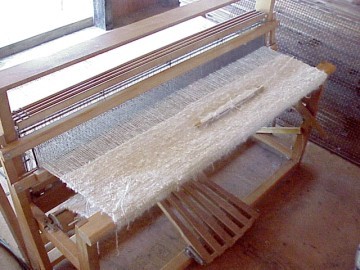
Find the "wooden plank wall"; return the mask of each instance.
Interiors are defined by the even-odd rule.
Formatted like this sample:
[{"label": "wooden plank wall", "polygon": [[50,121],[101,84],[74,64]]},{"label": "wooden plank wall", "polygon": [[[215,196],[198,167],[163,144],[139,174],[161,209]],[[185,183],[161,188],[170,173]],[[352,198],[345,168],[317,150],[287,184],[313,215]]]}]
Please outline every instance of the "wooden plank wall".
[{"label": "wooden plank wall", "polygon": [[135,0],[131,1],[125,0],[111,0],[112,18],[112,22],[114,28],[123,26],[155,15],[166,11],[175,7],[179,6],[179,0]]},{"label": "wooden plank wall", "polygon": [[112,13],[114,17],[114,18],[124,16],[126,16],[130,14],[141,10],[150,7],[151,5],[155,5],[159,4],[159,0],[135,0],[131,1],[125,0],[111,0],[112,9]]}]

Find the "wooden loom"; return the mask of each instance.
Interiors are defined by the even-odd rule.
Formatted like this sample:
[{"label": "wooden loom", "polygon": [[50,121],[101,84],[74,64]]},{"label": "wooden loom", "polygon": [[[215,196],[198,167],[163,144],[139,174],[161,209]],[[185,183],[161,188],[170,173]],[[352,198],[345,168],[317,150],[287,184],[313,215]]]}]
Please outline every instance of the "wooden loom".
[{"label": "wooden loom", "polygon": [[[40,169],[28,171],[23,162],[25,152],[46,141],[150,89],[157,86],[260,36],[266,36],[266,42],[268,46],[276,47],[274,32],[277,25],[273,12],[274,0],[257,0],[256,11],[250,12],[153,52],[68,88],[41,101],[28,106],[29,117],[22,121],[19,115],[11,112],[7,94],[8,90],[142,37],[176,24],[230,4],[237,1],[213,0],[200,1],[116,30],[75,47],[71,53],[61,52],[56,55],[51,63],[44,60],[28,62],[1,72],[0,93],[0,124],[1,161],[7,175],[16,215],[12,209],[2,189],[0,190],[1,210],[15,237],[22,253],[34,269],[50,269],[65,257],[78,269],[99,269],[99,264],[96,243],[114,230],[116,226],[108,216],[98,213],[69,227],[62,225],[72,223],[75,216],[67,211],[56,212],[51,215],[44,214],[75,194],[50,173]],[[185,250],[166,265],[164,269],[174,269],[184,267],[189,263],[188,253],[200,263],[209,263],[240,238],[253,223],[257,213],[248,206],[253,204],[282,178],[290,173],[300,162],[312,127],[322,131],[315,119],[322,87],[309,98],[305,98],[296,106],[304,120],[300,128],[262,128],[254,138],[268,145],[289,158],[280,169],[249,196],[243,202],[218,186],[203,179],[199,182],[191,181],[180,190],[172,194],[158,205],[179,230],[188,245]],[[234,39],[189,59],[182,63],[129,87],[105,100],[87,107],[27,135],[19,136],[20,132],[51,116],[116,84],[222,38],[238,31],[256,25]],[[296,139],[292,149],[288,149],[267,133],[281,133],[294,134]],[[207,229],[206,225],[221,236],[221,245]],[[333,66],[325,64],[318,67],[329,73],[333,72]],[[203,201],[204,196],[220,206],[212,207]],[[50,256],[59,251],[61,256],[52,261]],[[173,212],[174,208],[183,215],[181,221]],[[193,199],[198,200],[202,207],[192,203]],[[231,230],[230,234],[223,230],[224,226]],[[66,233],[75,230],[72,238]],[[217,217],[223,224],[218,223],[213,217]],[[190,210],[196,217],[188,214]],[[188,229],[189,223],[194,230]],[[47,250],[50,242],[51,250]]]}]

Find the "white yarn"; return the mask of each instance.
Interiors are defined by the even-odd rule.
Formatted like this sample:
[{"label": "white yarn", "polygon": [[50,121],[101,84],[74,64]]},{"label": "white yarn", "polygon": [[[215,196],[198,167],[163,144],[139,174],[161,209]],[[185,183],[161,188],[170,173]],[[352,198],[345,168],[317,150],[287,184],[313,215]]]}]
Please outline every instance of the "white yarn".
[{"label": "white yarn", "polygon": [[[73,189],[86,199],[97,210],[107,213],[121,227],[132,221],[157,202],[165,197],[185,181],[192,179],[199,173],[236,147],[259,129],[301,98],[319,87],[326,80],[326,74],[299,61],[283,55],[279,55],[266,63],[256,68],[237,80],[223,86],[188,105],[181,111],[141,133],[135,136],[78,168],[64,174],[60,177],[69,187]],[[195,125],[201,115],[206,114],[205,108],[209,106],[223,106],[223,96],[236,96],[244,98],[248,96],[247,90],[255,88],[263,84],[264,91],[250,100],[239,108],[228,113],[210,125],[200,128]],[[81,212],[82,207],[78,208],[81,197],[77,196],[74,200],[78,205],[68,203],[68,207],[73,210]],[[206,78],[186,87],[191,90],[196,91],[197,85],[203,82]]]},{"label": "white yarn", "polygon": [[254,89],[243,91],[248,95],[244,97],[243,96],[243,95],[232,96],[225,98],[224,104],[219,106],[219,104],[214,105],[218,108],[213,108],[213,111],[207,112],[207,114],[203,117],[201,117],[200,121],[195,125],[199,127],[201,126],[210,124],[215,121],[222,117],[230,112],[235,109],[239,109],[239,107],[252,99],[257,95],[261,93],[264,89],[264,88],[265,87],[261,86]]}]

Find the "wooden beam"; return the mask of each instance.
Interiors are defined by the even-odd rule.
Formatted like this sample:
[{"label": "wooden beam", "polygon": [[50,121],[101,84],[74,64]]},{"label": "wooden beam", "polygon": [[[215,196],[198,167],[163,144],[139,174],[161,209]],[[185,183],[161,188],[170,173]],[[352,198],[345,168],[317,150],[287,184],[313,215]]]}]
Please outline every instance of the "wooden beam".
[{"label": "wooden beam", "polygon": [[254,140],[262,143],[270,147],[271,150],[275,150],[276,152],[281,154],[285,156],[287,159],[291,158],[292,152],[290,148],[280,143],[275,137],[270,134],[256,134],[251,137],[254,139]]},{"label": "wooden beam", "polygon": [[50,57],[39,58],[4,70],[0,72],[1,79],[0,84],[0,95],[8,90],[56,71],[80,62],[128,43],[190,19],[197,17],[235,2],[237,0],[201,0],[191,4],[176,8],[143,20],[109,32],[105,34],[62,51]]},{"label": "wooden beam", "polygon": [[13,185],[14,189],[18,192],[21,192],[26,189],[32,189],[33,192],[37,192],[40,189],[42,189],[49,185],[51,185],[55,182],[59,181],[58,178],[52,175],[46,171],[41,169],[38,169],[28,175],[27,176],[20,179],[15,183]]},{"label": "wooden beam", "polygon": [[[267,20],[270,21],[275,19],[275,15],[274,10],[275,0],[256,0],[255,6],[255,10],[263,12],[268,15],[267,16]],[[270,47],[276,50],[277,48],[276,40],[275,35],[275,30],[273,30],[268,33],[265,34],[265,45]]]},{"label": "wooden beam", "polygon": [[258,134],[301,134],[301,128],[299,127],[264,127],[255,132]]},{"label": "wooden beam", "polygon": [[28,251],[29,251],[29,258],[33,269],[53,269],[51,264],[45,248],[44,243],[40,235],[39,228],[38,224],[34,218],[30,205],[30,195],[29,190],[25,190],[21,192],[16,192],[13,188],[12,196],[15,208],[24,240]]},{"label": "wooden beam", "polygon": [[173,270],[184,269],[189,266],[192,262],[192,259],[188,257],[184,251],[183,251],[179,253],[173,258],[164,266],[160,269],[163,270]]},{"label": "wooden beam", "polygon": [[94,14],[94,24],[95,26],[105,30],[109,30],[113,29],[113,25],[112,6],[112,1],[110,0],[93,0]]},{"label": "wooden beam", "polygon": [[[15,141],[19,138],[15,128],[14,121],[13,121],[10,107],[7,93],[0,93],[0,128],[1,144],[4,148],[6,145]],[[21,156],[24,153],[21,153],[18,157],[13,160],[13,165],[15,166],[16,172],[11,176],[8,175],[8,179],[10,183],[14,183],[15,179],[17,179],[19,175],[23,174],[26,170]]]},{"label": "wooden beam", "polygon": [[14,122],[12,118],[12,116],[8,99],[7,93],[0,93],[0,134],[4,139],[6,143],[11,142],[17,139],[18,137],[15,129]]},{"label": "wooden beam", "polygon": [[328,75],[329,75],[333,74],[336,70],[336,66],[331,63],[324,61],[320,63],[316,66],[317,68],[318,69],[323,71]]},{"label": "wooden beam", "polygon": [[123,64],[77,84],[51,96],[41,100],[23,108],[19,111],[19,115],[13,114],[14,120],[21,119],[22,110],[26,112],[28,118],[16,123],[20,130],[30,126],[48,117],[53,114],[112,86],[150,69],[167,63],[172,60],[191,52],[205,45],[225,37],[231,34],[261,21],[266,16],[262,13],[252,12],[248,12],[243,15],[221,24],[217,25],[152,52],[127,62]]},{"label": "wooden beam", "polygon": [[116,225],[113,221],[108,215],[98,212],[90,217],[86,223],[81,226],[79,226],[77,230],[79,235],[87,245],[91,246],[104,237],[106,237],[111,231],[115,232],[116,226]]},{"label": "wooden beam", "polygon": [[268,20],[272,20],[273,18],[274,10],[275,0],[256,0],[255,7],[255,8],[257,11],[261,11],[267,14],[268,14]]},{"label": "wooden beam", "polygon": [[124,102],[137,96],[157,86],[209,61],[238,47],[258,37],[263,35],[276,27],[277,21],[268,22],[237,37],[229,41],[192,58],[145,80],[113,95],[104,101],[97,104],[91,105],[86,108],[60,120],[59,121],[14,142],[1,150],[4,159],[10,159],[17,156],[34,147],[56,136],[69,130],[74,127],[119,105]]},{"label": "wooden beam", "polygon": [[88,245],[81,236],[82,235],[78,230],[80,229],[76,226],[75,228],[76,242],[79,252],[79,266],[81,270],[99,270],[100,268],[99,255],[97,251],[97,246],[95,245]]}]

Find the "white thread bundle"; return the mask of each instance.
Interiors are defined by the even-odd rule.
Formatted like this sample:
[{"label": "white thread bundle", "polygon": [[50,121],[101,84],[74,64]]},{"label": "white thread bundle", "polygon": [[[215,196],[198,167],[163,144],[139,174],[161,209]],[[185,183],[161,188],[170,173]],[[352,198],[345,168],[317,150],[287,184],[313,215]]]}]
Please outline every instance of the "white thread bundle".
[{"label": "white thread bundle", "polygon": [[196,126],[201,127],[199,126],[207,125],[219,119],[230,112],[235,109],[239,109],[240,107],[241,106],[252,99],[257,95],[264,91],[264,88],[265,87],[261,86],[254,89],[252,89],[244,91],[245,92],[249,92],[247,96],[243,97],[242,95],[234,96],[229,97],[225,104],[221,105],[218,107],[213,111],[209,112],[203,117],[200,120],[196,125]]}]

